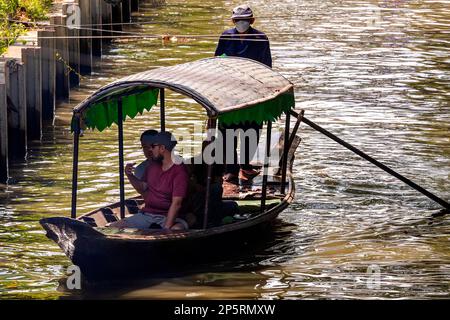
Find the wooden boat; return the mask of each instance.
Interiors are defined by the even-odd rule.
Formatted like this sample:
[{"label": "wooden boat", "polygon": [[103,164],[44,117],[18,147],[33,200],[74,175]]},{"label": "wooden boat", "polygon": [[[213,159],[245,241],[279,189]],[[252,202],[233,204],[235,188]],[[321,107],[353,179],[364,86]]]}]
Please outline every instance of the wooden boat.
[{"label": "wooden boat", "polygon": [[[205,59],[169,67],[155,69],[118,80],[98,90],[74,109],[72,128],[74,135],[73,181],[72,190],[72,217],[53,217],[40,220],[41,225],[47,232],[47,236],[58,244],[70,260],[79,267],[86,279],[91,280],[131,277],[153,274],[163,274],[185,270],[190,265],[218,256],[223,256],[240,250],[253,241],[261,238],[261,232],[268,229],[275,219],[294,199],[295,187],[291,171],[294,159],[294,153],[300,141],[296,135],[299,119],[291,132],[289,113],[294,106],[293,84],[276,72],[259,63],[247,59],[226,57]],[[125,199],[124,192],[122,124],[126,117],[132,118],[155,105],[160,97],[161,130],[165,130],[164,89],[170,89],[192,98],[205,108],[209,118],[208,127],[215,130],[218,120],[224,123],[236,123],[247,120],[267,123],[267,146],[271,145],[271,123],[282,114],[286,113],[286,124],[278,146],[282,155],[278,167],[270,168],[268,162],[264,165],[261,175],[253,179],[256,190],[243,196],[239,194],[227,194],[226,199],[237,201],[239,212],[231,215],[221,223],[212,226],[208,225],[208,202],[206,201],[203,228],[182,231],[160,230],[118,229],[107,227],[108,223],[136,213],[143,204],[141,197]],[[78,147],[81,129],[88,128],[102,130],[113,124],[118,123],[119,140],[120,201],[80,216],[76,218],[77,173],[78,169]],[[206,187],[206,199],[210,196],[209,178]],[[266,146],[265,155],[269,156],[270,148]],[[209,165],[208,176],[212,172]]]}]

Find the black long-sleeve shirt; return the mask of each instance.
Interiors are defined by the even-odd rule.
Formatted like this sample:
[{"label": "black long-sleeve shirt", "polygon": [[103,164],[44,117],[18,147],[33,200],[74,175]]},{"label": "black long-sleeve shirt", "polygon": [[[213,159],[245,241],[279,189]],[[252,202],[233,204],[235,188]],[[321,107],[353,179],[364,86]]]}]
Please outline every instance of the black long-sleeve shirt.
[{"label": "black long-sleeve shirt", "polygon": [[269,40],[267,36],[262,32],[250,27],[244,38],[241,38],[238,31],[234,28],[224,31],[220,37],[215,53],[215,56],[219,56],[225,54],[228,56],[234,56],[248,58],[262,63],[272,68],[272,61]]}]

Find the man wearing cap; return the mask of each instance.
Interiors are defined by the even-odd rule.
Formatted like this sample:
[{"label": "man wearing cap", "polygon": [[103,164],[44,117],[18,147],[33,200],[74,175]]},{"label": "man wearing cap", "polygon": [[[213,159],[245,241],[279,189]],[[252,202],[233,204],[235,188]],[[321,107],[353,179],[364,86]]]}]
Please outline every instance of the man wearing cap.
[{"label": "man wearing cap", "polygon": [[181,230],[188,229],[188,225],[186,221],[178,217],[181,212],[183,201],[187,197],[189,178],[187,170],[184,164],[174,164],[172,157],[172,152],[177,142],[171,133],[167,132],[161,132],[149,138],[151,151],[153,159],[145,170],[144,177],[141,181],[133,175],[131,168],[126,169],[125,173],[135,189],[144,197],[145,206],[142,211],[130,217],[111,224],[110,227],[147,229],[156,225],[164,229]]},{"label": "man wearing cap", "polygon": [[[264,64],[271,68],[272,66],[272,61],[268,37],[262,32],[251,27],[255,20],[251,8],[247,5],[241,5],[234,8],[231,18],[236,27],[223,32],[220,38],[215,52],[215,56],[221,56],[221,55],[242,57],[254,60]],[[224,181],[235,182],[238,176],[242,180],[248,180],[259,173],[249,164],[257,148],[257,145],[251,146],[245,143],[245,158],[242,165],[237,164],[237,154],[236,150],[237,139],[234,138],[234,161],[232,164],[226,163],[224,174]],[[222,134],[224,147],[224,156],[229,148],[226,148],[227,144],[226,133],[226,129],[233,130],[241,129],[245,131],[250,129],[255,130],[258,142],[262,125],[255,122],[247,122],[236,125],[227,125],[219,124],[219,128]]]}]

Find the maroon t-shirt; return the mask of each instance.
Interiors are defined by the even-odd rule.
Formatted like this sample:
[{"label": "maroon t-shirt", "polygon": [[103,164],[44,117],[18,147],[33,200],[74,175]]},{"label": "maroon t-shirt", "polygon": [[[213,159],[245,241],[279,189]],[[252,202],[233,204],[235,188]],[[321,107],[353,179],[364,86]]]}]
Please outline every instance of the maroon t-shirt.
[{"label": "maroon t-shirt", "polygon": [[176,165],[178,164],[173,164],[167,171],[163,171],[161,163],[151,162],[147,167],[145,172],[146,182],[148,187],[146,196],[145,197],[145,206],[143,210],[144,212],[167,215],[172,201],[172,197],[181,197],[186,198],[188,190],[189,176],[186,168],[184,164]]}]

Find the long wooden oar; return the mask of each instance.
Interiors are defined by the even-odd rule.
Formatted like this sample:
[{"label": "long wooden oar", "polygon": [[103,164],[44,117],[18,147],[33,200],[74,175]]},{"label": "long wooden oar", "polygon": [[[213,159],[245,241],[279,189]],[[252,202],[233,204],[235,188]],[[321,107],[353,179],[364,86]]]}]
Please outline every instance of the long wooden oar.
[{"label": "long wooden oar", "polygon": [[[301,117],[301,121],[343,146],[367,160],[378,167],[402,181],[408,185],[444,207],[444,210],[440,213],[445,214],[450,213],[450,204],[446,201],[435,195],[412,181],[371,157],[365,153],[331,133],[303,116]],[[299,114],[291,109],[291,115],[297,118],[299,117]]]}]

